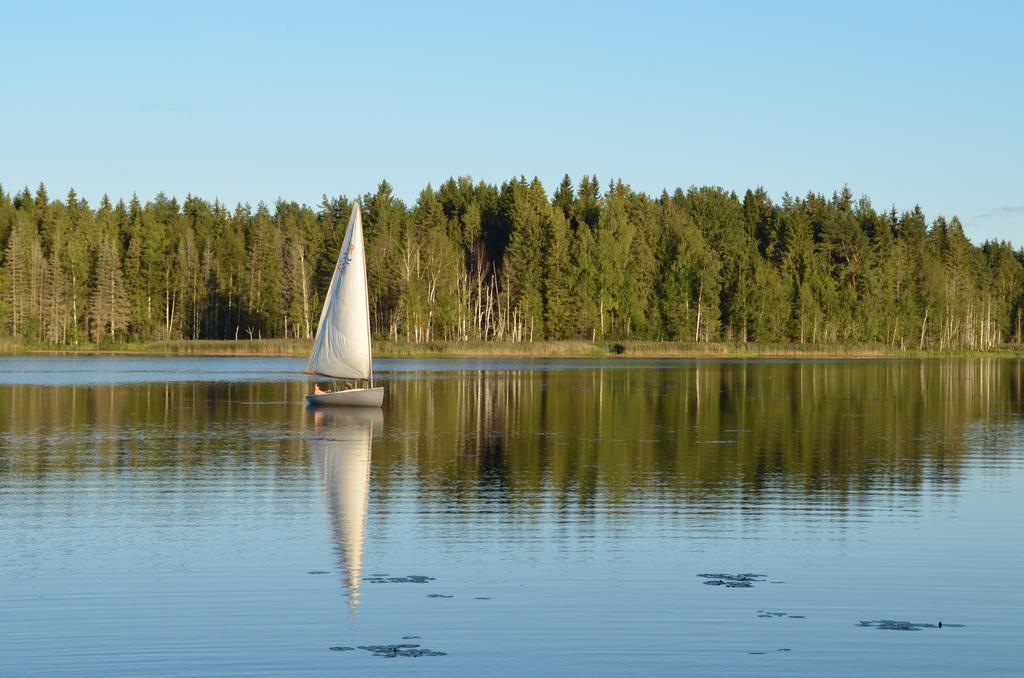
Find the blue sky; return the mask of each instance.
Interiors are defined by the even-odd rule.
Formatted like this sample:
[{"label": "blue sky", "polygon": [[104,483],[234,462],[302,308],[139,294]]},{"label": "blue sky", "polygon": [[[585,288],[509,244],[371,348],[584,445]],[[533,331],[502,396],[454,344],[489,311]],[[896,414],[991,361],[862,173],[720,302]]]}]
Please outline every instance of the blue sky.
[{"label": "blue sky", "polygon": [[291,199],[316,204],[323,193],[354,195],[372,190],[385,177],[410,202],[423,186],[459,174],[494,182],[521,174],[540,177],[550,190],[563,174],[597,173],[603,184],[615,177],[652,194],[666,187],[713,184],[739,191],[762,184],[772,196],[833,191],[845,183],[881,208],[922,206],[929,217],[958,214],[972,239],[1003,238],[1024,246],[1024,9],[1019,4],[971,3],[624,3],[572,2],[331,4],[178,2],[164,6],[22,3],[0,9],[3,86],[0,92],[0,183],[7,191],[44,181],[55,196],[74,186],[85,198],[194,194],[228,203]]}]

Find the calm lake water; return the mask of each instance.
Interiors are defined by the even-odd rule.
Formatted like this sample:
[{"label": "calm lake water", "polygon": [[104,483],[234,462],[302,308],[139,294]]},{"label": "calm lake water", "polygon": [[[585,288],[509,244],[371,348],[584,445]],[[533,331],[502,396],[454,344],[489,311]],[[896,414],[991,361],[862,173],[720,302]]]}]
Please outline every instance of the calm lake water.
[{"label": "calm lake water", "polygon": [[[653,361],[379,360],[377,366],[387,394],[382,412],[312,411],[302,401],[310,387],[296,358],[0,358],[0,676],[629,675],[1020,676],[1024,613],[1024,361]],[[442,656],[377,656],[368,650],[331,648],[398,644],[447,653]],[[857,625],[878,619],[945,625],[904,631]],[[731,579],[699,574],[763,574],[730,588]]]}]

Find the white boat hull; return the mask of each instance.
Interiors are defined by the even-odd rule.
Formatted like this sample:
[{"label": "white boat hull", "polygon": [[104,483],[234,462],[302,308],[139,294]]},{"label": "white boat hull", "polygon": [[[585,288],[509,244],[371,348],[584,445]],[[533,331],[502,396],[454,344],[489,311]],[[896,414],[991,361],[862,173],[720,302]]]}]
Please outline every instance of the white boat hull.
[{"label": "white boat hull", "polygon": [[307,401],[310,405],[325,406],[370,407],[378,408],[382,406],[384,393],[383,387],[352,389],[327,393],[306,395]]}]

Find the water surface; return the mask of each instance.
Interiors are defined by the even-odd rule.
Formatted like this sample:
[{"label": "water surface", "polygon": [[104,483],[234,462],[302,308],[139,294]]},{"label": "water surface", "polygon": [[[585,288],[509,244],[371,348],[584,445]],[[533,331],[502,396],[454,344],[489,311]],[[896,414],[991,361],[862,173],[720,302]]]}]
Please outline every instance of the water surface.
[{"label": "water surface", "polygon": [[[1018,675],[1023,606],[1024,363],[1017,361],[775,361],[379,360],[386,407],[374,413],[306,409],[303,361],[289,358],[90,358],[0,357],[0,675],[611,675]],[[447,655],[388,658],[350,647],[412,643]],[[748,588],[706,585],[700,574],[763,574]],[[885,619],[945,625],[903,632],[856,625]]]}]

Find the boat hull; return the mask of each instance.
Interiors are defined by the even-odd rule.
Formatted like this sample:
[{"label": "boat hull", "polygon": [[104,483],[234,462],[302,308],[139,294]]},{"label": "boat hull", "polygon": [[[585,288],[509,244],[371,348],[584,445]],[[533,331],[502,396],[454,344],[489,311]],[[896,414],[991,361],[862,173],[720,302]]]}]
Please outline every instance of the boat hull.
[{"label": "boat hull", "polygon": [[307,401],[310,405],[323,406],[368,407],[382,407],[384,392],[383,386],[374,388],[352,389],[327,393],[306,395]]}]

